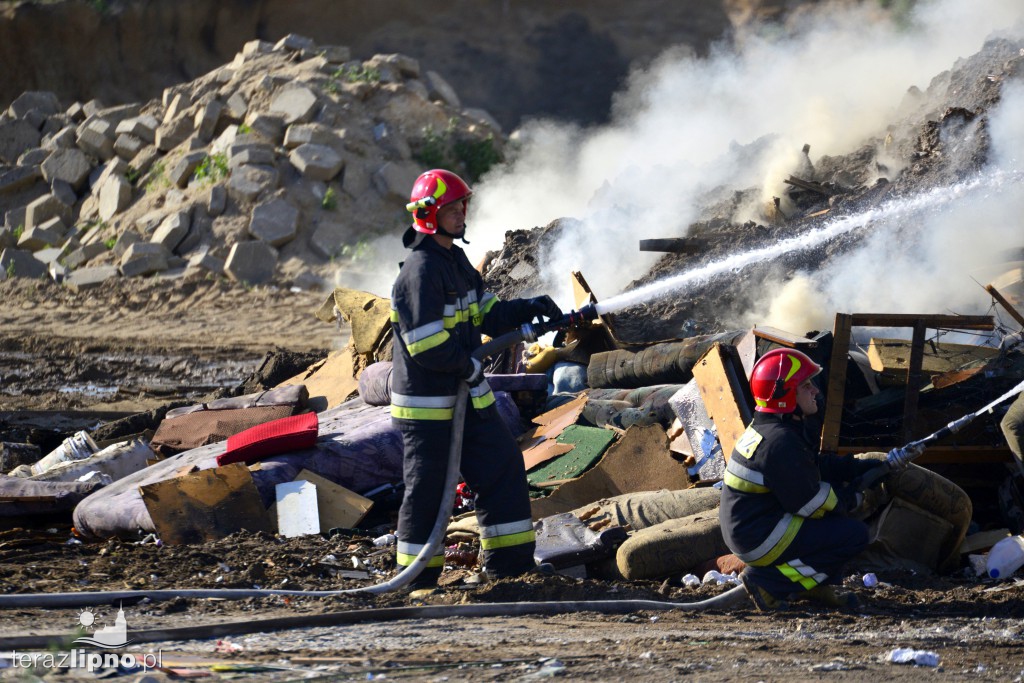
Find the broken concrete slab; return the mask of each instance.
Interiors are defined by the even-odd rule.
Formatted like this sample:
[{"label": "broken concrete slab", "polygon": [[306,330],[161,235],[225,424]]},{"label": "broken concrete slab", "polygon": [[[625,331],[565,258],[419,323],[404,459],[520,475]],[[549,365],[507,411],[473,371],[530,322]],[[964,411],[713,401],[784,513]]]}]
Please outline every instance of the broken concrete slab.
[{"label": "broken concrete slab", "polygon": [[18,119],[10,120],[0,119],[0,163],[14,165],[16,161],[25,151],[39,146],[42,136],[38,129],[26,121]]},{"label": "broken concrete slab", "polygon": [[261,240],[256,239],[251,241],[238,242],[233,245],[226,260],[224,269],[226,274],[233,280],[251,285],[263,284],[271,280],[277,263],[278,253],[276,249]]},{"label": "broken concrete slab", "polygon": [[167,250],[162,244],[139,241],[128,246],[120,260],[120,273],[126,277],[141,276],[168,270],[168,259],[170,255]]},{"label": "broken concrete slab", "polygon": [[187,154],[177,161],[173,167],[168,173],[169,181],[180,188],[186,188],[196,170],[208,157],[206,151],[195,151]]},{"label": "broken concrete slab", "polygon": [[65,259],[65,263],[67,267],[73,270],[80,268],[96,257],[108,251],[107,247],[102,242],[95,242],[77,248],[70,252]]},{"label": "broken concrete slab", "polygon": [[32,111],[36,111],[44,116],[49,116],[59,113],[61,109],[59,99],[55,93],[48,91],[26,91],[14,100],[8,108],[8,112],[13,119],[22,119]]},{"label": "broken concrete slab", "polygon": [[188,234],[191,226],[191,219],[188,211],[180,211],[167,216],[156,229],[149,241],[160,244],[169,252],[173,252],[185,238]]},{"label": "broken concrete slab", "polygon": [[114,158],[114,126],[108,121],[96,118],[90,122],[83,123],[79,128],[76,140],[78,147],[87,154],[104,161]]},{"label": "broken concrete slab", "polygon": [[254,207],[248,229],[250,235],[274,247],[280,247],[294,239],[298,230],[299,211],[286,200],[282,198],[277,198],[261,203]]},{"label": "broken concrete slab", "polygon": [[328,181],[334,178],[342,170],[344,163],[343,158],[329,146],[307,143],[295,148],[289,155],[289,159],[293,166],[305,177],[311,180]]},{"label": "broken concrete slab", "polygon": [[270,192],[278,188],[280,181],[280,176],[276,168],[269,166],[254,166],[246,165],[233,170],[227,184],[227,189],[230,196],[241,202],[250,202],[254,201],[263,194]]},{"label": "broken concrete slab", "polygon": [[[18,248],[29,252],[33,252],[48,247],[59,245],[63,238],[65,231],[59,218],[55,218],[43,226],[35,226],[24,230],[18,240],[17,245]],[[52,225],[52,221],[57,221],[58,225]],[[45,227],[45,225],[51,225],[50,227]]]},{"label": "broken concrete slab", "polygon": [[115,174],[108,177],[99,190],[99,215],[102,221],[108,221],[129,205],[132,199],[133,189],[131,185],[124,177]]},{"label": "broken concrete slab", "polygon": [[5,248],[0,254],[0,277],[6,278],[11,277],[17,277],[38,278],[46,275],[46,266],[38,260],[34,258],[31,251],[9,248]]},{"label": "broken concrete slab", "polygon": [[24,225],[26,230],[43,224],[55,217],[60,218],[66,225],[73,222],[72,209],[51,194],[47,194],[32,201],[25,207],[25,221]]},{"label": "broken concrete slab", "polygon": [[41,171],[40,167],[33,166],[27,167],[23,166],[19,166],[6,170],[0,171],[0,196],[7,194],[12,194],[30,187],[43,177]]},{"label": "broken concrete slab", "polygon": [[271,102],[269,108],[270,114],[280,116],[285,127],[296,123],[306,123],[312,119],[318,107],[318,101],[316,93],[303,86],[294,86],[286,89],[275,97]]}]

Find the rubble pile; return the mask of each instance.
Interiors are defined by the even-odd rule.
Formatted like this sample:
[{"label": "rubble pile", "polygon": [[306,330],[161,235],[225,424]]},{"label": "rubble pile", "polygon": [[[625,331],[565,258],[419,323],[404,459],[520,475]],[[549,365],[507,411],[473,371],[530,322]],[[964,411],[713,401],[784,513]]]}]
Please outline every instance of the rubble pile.
[{"label": "rubble pile", "polygon": [[346,46],[319,46],[303,36],[289,35],[275,43],[249,41],[233,61],[189,83],[165,89],[161,100],[108,107],[96,100],[67,106],[49,92],[23,92],[0,116],[0,277],[49,277],[75,290],[90,289],[111,278],[168,275],[224,276],[248,285],[271,283],[312,289],[331,278],[340,265],[357,260],[363,241],[380,231],[393,231],[407,219],[401,209],[413,181],[425,166],[447,165],[474,179],[501,156],[504,143],[500,128],[485,110],[461,108],[458,96],[441,75],[400,54],[376,55],[366,60],[353,59]]}]

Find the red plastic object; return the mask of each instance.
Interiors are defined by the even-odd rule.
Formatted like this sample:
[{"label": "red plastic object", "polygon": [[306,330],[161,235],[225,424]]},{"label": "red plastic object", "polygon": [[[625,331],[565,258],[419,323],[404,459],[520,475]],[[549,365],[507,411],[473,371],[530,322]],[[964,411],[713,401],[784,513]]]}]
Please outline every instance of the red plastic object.
[{"label": "red plastic object", "polygon": [[315,444],[318,436],[318,417],[316,412],[309,412],[264,423],[230,436],[227,440],[227,451],[216,458],[219,466],[237,462],[250,463],[272,455],[310,448]]}]

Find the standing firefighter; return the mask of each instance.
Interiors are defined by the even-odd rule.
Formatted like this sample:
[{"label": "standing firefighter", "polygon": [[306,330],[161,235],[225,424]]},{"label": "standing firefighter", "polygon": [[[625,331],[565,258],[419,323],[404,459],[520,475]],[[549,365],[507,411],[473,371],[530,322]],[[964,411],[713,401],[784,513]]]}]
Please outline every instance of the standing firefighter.
[{"label": "standing firefighter", "polygon": [[804,416],[816,414],[818,390],[811,380],[822,370],[812,359],[797,350],[777,349],[766,353],[753,367],[750,383],[756,405],[754,419],[739,439],[727,466],[719,517],[727,546],[747,565],[740,578],[760,610],[778,609],[788,597],[805,597],[836,606],[853,606],[856,601],[853,595],[838,596],[829,585],[839,579],[843,565],[867,547],[869,530],[863,522],[844,516],[859,506],[861,495],[850,487],[839,487],[840,482],[850,482],[882,462],[817,453],[805,431]]},{"label": "standing firefighter", "polygon": [[[484,376],[481,363],[469,355],[481,345],[481,331],[494,337],[538,316],[561,317],[561,312],[549,296],[503,302],[484,290],[482,278],[454,241],[465,236],[465,222],[471,190],[459,176],[447,170],[426,171],[416,180],[407,209],[413,213],[414,223],[402,240],[411,251],[393,287],[391,316],[395,342],[391,403],[392,420],[403,436],[405,496],[399,514],[397,563],[408,567],[428,541],[443,496],[456,395],[460,382],[467,382],[470,388],[464,428],[461,474],[475,495],[485,567],[489,576],[498,578],[518,575],[533,568],[535,543],[522,453],[497,411],[494,396]],[[443,551],[438,552],[411,586],[417,589],[435,587],[443,568]]]}]

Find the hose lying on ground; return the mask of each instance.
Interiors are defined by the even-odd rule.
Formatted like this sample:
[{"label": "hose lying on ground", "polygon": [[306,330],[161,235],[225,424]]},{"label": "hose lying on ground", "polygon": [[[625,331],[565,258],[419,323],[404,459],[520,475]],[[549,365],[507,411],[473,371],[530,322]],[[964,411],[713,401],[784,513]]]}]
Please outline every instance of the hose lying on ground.
[{"label": "hose lying on ground", "polygon": [[[644,600],[618,600],[502,603],[401,607],[354,610],[290,617],[250,619],[197,626],[128,632],[125,637],[132,643],[142,643],[202,639],[299,628],[325,627],[357,623],[411,619],[462,617],[489,617],[535,615],[550,615],[585,611],[614,614],[642,611],[684,611],[689,612],[732,608],[746,605],[753,606],[743,586],[737,586],[721,594],[701,601],[684,603]],[[74,637],[65,633],[0,638],[0,650],[69,646]],[[269,594],[337,595],[346,591],[316,592],[258,590],[246,591],[185,590],[181,591],[152,591],[148,593],[172,594],[179,597],[209,597],[227,592],[260,594],[245,597],[263,597]],[[0,598],[26,598],[17,606],[52,607],[68,607],[67,603],[48,599],[80,594],[36,594],[19,596],[4,596]],[[124,593],[146,593],[142,591],[114,591],[107,593],[90,593],[93,597],[106,596],[104,600],[75,605],[116,603]],[[7,600],[1,606],[13,606]]]}]

